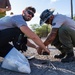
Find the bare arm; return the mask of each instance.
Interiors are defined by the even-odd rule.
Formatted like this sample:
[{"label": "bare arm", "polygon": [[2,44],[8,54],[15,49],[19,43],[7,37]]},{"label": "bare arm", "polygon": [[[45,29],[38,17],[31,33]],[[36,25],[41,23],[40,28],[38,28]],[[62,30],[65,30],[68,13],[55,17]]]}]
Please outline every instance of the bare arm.
[{"label": "bare arm", "polygon": [[11,6],[4,8],[0,8],[0,12],[3,12],[11,10]]},{"label": "bare arm", "polygon": [[39,37],[32,31],[26,26],[21,26],[20,29],[23,33],[31,39],[40,47],[47,52],[50,53],[50,52],[45,46]]},{"label": "bare arm", "polygon": [[37,49],[36,45],[32,43],[28,40],[27,41],[27,46]]},{"label": "bare arm", "polygon": [[[52,29],[51,33],[50,33],[44,43],[45,46],[47,46],[52,43],[55,38],[57,34],[58,29],[54,28],[56,29]],[[40,47],[39,47],[37,51],[39,55],[40,53],[41,55],[42,49]]]},{"label": "bare arm", "polygon": [[6,11],[12,10],[11,9],[11,4],[9,0],[7,0],[6,3],[7,7],[6,5],[6,8],[3,9]]},{"label": "bare arm", "polygon": [[57,28],[53,28],[55,29],[52,29],[51,33],[50,33],[44,43],[45,45],[46,46],[47,46],[52,43],[55,38],[57,34],[58,29]]},{"label": "bare arm", "polygon": [[5,11],[7,11],[11,10],[11,6],[9,6],[5,8]]}]

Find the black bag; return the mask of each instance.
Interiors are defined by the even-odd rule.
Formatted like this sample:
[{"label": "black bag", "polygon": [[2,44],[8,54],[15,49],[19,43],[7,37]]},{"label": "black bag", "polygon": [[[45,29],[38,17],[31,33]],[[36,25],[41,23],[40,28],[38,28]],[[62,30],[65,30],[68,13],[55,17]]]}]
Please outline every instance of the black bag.
[{"label": "black bag", "polygon": [[17,49],[22,51],[22,52],[27,50],[27,45],[26,47],[27,41],[27,37],[23,35],[25,34],[20,34],[19,37],[18,37],[13,40],[13,44],[16,49],[17,47]]}]

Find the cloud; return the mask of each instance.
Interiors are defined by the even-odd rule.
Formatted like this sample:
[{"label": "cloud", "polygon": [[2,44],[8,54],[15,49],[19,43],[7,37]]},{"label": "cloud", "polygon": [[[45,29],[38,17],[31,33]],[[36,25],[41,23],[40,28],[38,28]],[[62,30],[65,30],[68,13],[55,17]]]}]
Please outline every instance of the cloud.
[{"label": "cloud", "polygon": [[50,0],[50,3],[53,3],[59,1],[57,0]]}]

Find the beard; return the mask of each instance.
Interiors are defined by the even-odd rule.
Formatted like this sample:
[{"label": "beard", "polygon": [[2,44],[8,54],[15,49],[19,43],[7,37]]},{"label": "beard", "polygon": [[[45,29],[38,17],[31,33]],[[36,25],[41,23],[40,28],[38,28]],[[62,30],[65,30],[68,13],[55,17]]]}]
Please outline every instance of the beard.
[{"label": "beard", "polygon": [[24,15],[23,18],[25,21],[30,21],[32,19],[29,17]]}]

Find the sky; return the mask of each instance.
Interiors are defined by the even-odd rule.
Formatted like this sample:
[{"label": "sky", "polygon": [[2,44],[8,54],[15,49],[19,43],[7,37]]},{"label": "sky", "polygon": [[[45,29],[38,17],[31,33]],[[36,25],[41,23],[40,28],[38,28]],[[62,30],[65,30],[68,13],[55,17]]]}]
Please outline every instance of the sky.
[{"label": "sky", "polygon": [[[71,14],[70,11],[71,13],[70,8],[70,1],[72,0],[9,0],[11,4],[12,10],[7,12],[7,15],[10,15],[10,12],[13,12],[15,16],[17,14],[22,14],[22,10],[29,6],[32,6],[36,8],[36,13],[34,17],[33,17],[31,21],[27,22],[29,24],[27,25],[34,24],[39,24],[40,18],[39,17],[41,13],[43,10],[52,8],[56,10],[55,11],[54,14],[58,14],[57,13],[69,16],[70,18]],[[75,16],[75,0],[73,0],[73,13]]]}]

